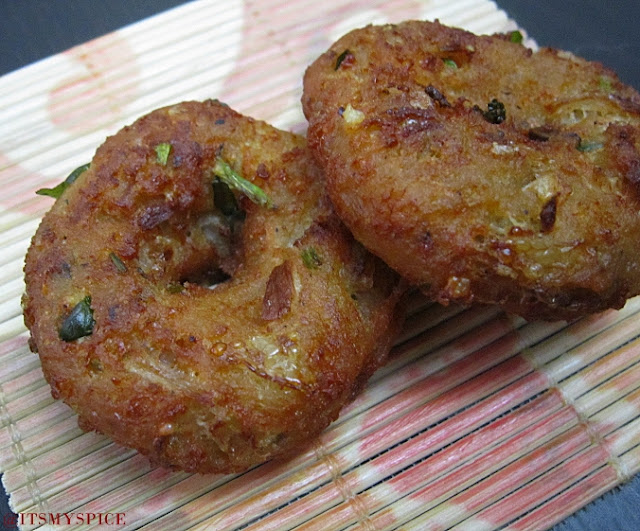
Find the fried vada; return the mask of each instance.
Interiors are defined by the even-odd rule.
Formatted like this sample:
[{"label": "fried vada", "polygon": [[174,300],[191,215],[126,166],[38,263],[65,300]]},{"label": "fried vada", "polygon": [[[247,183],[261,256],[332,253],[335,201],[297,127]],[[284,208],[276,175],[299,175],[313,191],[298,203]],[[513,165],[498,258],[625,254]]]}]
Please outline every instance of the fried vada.
[{"label": "fried vada", "polygon": [[26,257],[23,306],[32,349],[37,352],[54,397],[62,399],[77,412],[82,429],[102,432],[120,444],[137,449],[161,465],[199,473],[241,471],[266,460],[301,448],[337,417],[340,409],[384,360],[400,318],[394,309],[403,289],[397,275],[357,243],[335,215],[326,195],[322,175],[301,137],[242,116],[217,101],[183,103],[153,111],[106,140],[89,165],[73,176],[39,227]]},{"label": "fried vada", "polygon": [[305,71],[302,105],[309,123],[308,142],[326,172],[328,191],[338,214],[361,242],[435,301],[469,304],[475,302],[497,304],[529,319],[569,319],[623,305],[626,299],[640,293],[640,267],[638,249],[640,225],[640,94],[620,81],[610,69],[567,52],[546,48],[534,52],[523,45],[520,32],[482,37],[433,22],[409,21],[396,25],[370,26],[356,30],[339,39]]}]

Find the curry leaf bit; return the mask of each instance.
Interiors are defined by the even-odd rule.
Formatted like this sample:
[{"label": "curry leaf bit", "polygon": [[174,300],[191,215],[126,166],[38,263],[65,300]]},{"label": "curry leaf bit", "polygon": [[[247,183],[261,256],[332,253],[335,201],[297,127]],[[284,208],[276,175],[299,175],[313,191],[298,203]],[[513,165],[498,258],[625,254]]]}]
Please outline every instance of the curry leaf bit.
[{"label": "curry leaf bit", "polygon": [[605,146],[601,142],[593,141],[588,141],[580,140],[577,146],[578,151],[583,152],[589,152],[596,151],[603,148]]},{"label": "curry leaf bit", "polygon": [[214,175],[221,181],[229,186],[232,190],[236,190],[242,193],[246,196],[253,202],[261,206],[265,206],[269,208],[273,208],[273,203],[269,197],[261,188],[240,176],[226,161],[218,156],[213,171]]},{"label": "curry leaf bit", "polygon": [[347,56],[351,54],[351,53],[349,49],[345,49],[338,57],[335,64],[334,71],[337,71]]},{"label": "curry leaf bit", "polygon": [[156,162],[164,166],[167,164],[169,155],[171,150],[171,143],[160,143],[154,147],[156,154]]},{"label": "curry leaf bit", "polygon": [[128,269],[127,267],[121,259],[113,252],[112,251],[109,255],[110,258],[117,271],[120,273],[126,273]]},{"label": "curry leaf bit", "polygon": [[91,308],[91,296],[85,296],[81,301],[77,303],[63,321],[59,329],[59,336],[63,341],[70,342],[75,340],[92,334],[95,323],[93,316],[93,311]]},{"label": "curry leaf bit", "polygon": [[446,66],[455,69],[459,68],[458,67],[457,63],[452,59],[448,58],[446,58],[442,60]]},{"label": "curry leaf bit", "polygon": [[504,104],[494,98],[488,104],[488,110],[483,113],[484,118],[489,122],[493,124],[499,124],[503,122],[506,118],[506,110]]},{"label": "curry leaf bit", "polygon": [[522,44],[523,40],[523,36],[521,32],[517,30],[515,30],[510,33],[509,39],[511,43]]},{"label": "curry leaf bit", "polygon": [[315,248],[311,247],[304,249],[301,253],[301,257],[304,265],[309,269],[317,269],[323,263]]},{"label": "curry leaf bit", "polygon": [[36,194],[44,196],[52,197],[58,199],[67,188],[83,173],[90,167],[90,163],[86,163],[72,171],[63,182],[52,188],[43,188],[36,190]]}]

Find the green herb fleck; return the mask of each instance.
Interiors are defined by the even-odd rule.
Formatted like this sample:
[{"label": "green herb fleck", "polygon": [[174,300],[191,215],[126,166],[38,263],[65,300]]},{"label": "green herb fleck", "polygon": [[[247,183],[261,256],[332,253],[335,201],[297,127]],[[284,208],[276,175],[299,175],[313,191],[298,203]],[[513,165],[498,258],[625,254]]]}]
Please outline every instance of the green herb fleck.
[{"label": "green herb fleck", "polygon": [[334,71],[337,71],[347,56],[351,53],[349,49],[345,49],[338,57],[335,64]]},{"label": "green herb fleck", "polygon": [[599,88],[603,91],[609,93],[613,91],[613,87],[611,78],[603,76],[602,75],[599,79]]},{"label": "green herb fleck", "polygon": [[522,44],[523,40],[523,36],[521,32],[517,30],[515,30],[510,33],[509,39],[511,43]]},{"label": "green herb fleck", "polygon": [[214,100],[209,100],[216,104],[220,105],[223,107],[228,108],[229,106],[229,105],[221,101],[217,98],[212,99]]},{"label": "green herb fleck", "polygon": [[59,336],[63,341],[70,342],[85,336],[91,335],[95,324],[93,316],[93,311],[90,306],[91,304],[91,296],[87,296],[77,303],[68,315],[64,319],[58,332]]},{"label": "green herb fleck", "polygon": [[156,158],[156,162],[164,166],[167,164],[169,155],[171,150],[171,143],[161,143],[155,146]]},{"label": "green herb fleck", "polygon": [[52,188],[43,188],[36,190],[36,194],[44,196],[52,197],[58,199],[67,188],[83,173],[90,167],[90,163],[86,163],[72,171],[63,182]]},{"label": "green herb fleck", "polygon": [[127,266],[124,263],[115,253],[111,252],[109,256],[116,269],[119,273],[126,273],[128,269],[127,270]]},{"label": "green herb fleck", "polygon": [[168,284],[166,288],[169,293],[178,294],[178,293],[182,293],[184,291],[184,287],[181,283],[177,282],[173,282],[173,283]]},{"label": "green herb fleck", "polygon": [[488,110],[483,113],[484,118],[489,122],[493,124],[499,124],[503,122],[506,118],[506,110],[504,104],[494,98],[488,104]]},{"label": "green herb fleck", "polygon": [[233,170],[229,164],[218,156],[213,171],[214,175],[231,188],[236,190],[244,194],[253,202],[261,206],[272,208],[273,204],[271,200],[265,192],[261,188],[240,176],[237,172]]},{"label": "green herb fleck", "polygon": [[452,59],[448,58],[446,58],[442,60],[446,66],[455,69],[459,68],[458,67],[457,63]]},{"label": "green herb fleck", "polygon": [[583,152],[589,152],[596,151],[604,147],[603,143],[595,141],[588,141],[580,140],[577,146],[578,151]]},{"label": "green herb fleck", "polygon": [[216,177],[212,183],[214,196],[214,206],[221,211],[224,216],[231,217],[241,217],[243,213],[242,209],[239,206],[234,194],[228,184]]},{"label": "green herb fleck", "polygon": [[301,257],[304,265],[309,269],[316,269],[323,264],[322,260],[313,246],[305,249],[301,253]]}]

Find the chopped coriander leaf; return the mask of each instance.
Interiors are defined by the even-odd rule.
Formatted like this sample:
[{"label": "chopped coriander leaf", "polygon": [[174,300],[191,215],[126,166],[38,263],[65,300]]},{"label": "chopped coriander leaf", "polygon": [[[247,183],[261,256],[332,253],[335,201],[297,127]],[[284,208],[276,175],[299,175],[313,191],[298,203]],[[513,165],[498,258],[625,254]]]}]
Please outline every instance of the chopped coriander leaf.
[{"label": "chopped coriander leaf", "polygon": [[447,58],[443,59],[443,61],[446,66],[455,69],[459,68],[458,67],[457,63],[453,60],[449,58]]},{"label": "chopped coriander leaf", "polygon": [[313,246],[305,249],[301,253],[301,257],[304,265],[309,269],[316,269],[323,264],[322,260]]},{"label": "chopped coriander leaf", "polygon": [[128,268],[127,267],[124,263],[115,253],[111,252],[109,256],[116,269],[119,273],[123,273],[127,272]]},{"label": "chopped coriander leaf", "polygon": [[337,71],[347,56],[351,53],[349,49],[345,49],[338,57],[335,64],[334,70]]},{"label": "chopped coriander leaf", "polygon": [[171,143],[161,143],[155,146],[156,158],[156,162],[164,166],[167,164],[169,155],[171,150]]},{"label": "chopped coriander leaf", "polygon": [[87,163],[81,166],[80,166],[71,172],[64,181],[52,188],[43,188],[36,190],[36,194],[44,196],[52,197],[58,199],[67,188],[83,173],[90,167],[90,163]]},{"label": "chopped coriander leaf", "polygon": [[261,188],[240,176],[226,161],[218,156],[213,171],[214,175],[231,188],[236,190],[244,194],[253,202],[261,206],[272,208],[273,204],[271,200],[265,192]]},{"label": "chopped coriander leaf", "polygon": [[523,36],[521,32],[517,30],[515,30],[510,33],[510,42],[518,44],[522,44],[523,40]]},{"label": "chopped coriander leaf", "polygon": [[71,311],[65,318],[62,323],[58,332],[59,337],[64,341],[70,342],[85,336],[91,335],[95,324],[91,307],[91,296],[87,296],[77,303]]},{"label": "chopped coriander leaf", "polygon": [[578,151],[583,152],[590,152],[598,150],[604,147],[603,143],[595,141],[588,141],[580,140],[577,146]]},{"label": "chopped coriander leaf", "polygon": [[506,110],[504,104],[494,98],[488,104],[488,110],[483,113],[484,118],[489,122],[493,124],[499,124],[503,122],[506,118]]}]

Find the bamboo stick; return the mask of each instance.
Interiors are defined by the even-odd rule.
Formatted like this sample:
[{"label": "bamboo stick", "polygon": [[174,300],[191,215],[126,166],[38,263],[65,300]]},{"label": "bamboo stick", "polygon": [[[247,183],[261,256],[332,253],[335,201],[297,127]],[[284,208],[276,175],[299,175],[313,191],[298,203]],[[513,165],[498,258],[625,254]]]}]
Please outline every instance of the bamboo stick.
[{"label": "bamboo stick", "polygon": [[566,490],[516,521],[510,524],[510,529],[521,531],[533,531],[549,528],[588,503],[592,501],[617,484],[618,479],[614,470],[610,467],[603,467],[596,472],[583,478],[572,488]]},{"label": "bamboo stick", "polygon": [[[464,507],[472,516],[452,529],[474,529],[478,522],[482,522],[485,528],[496,528],[509,523],[546,500],[560,493],[575,483],[575,478],[587,477],[606,465],[609,456],[600,446],[590,446],[579,452],[573,452],[580,447],[576,444],[562,449],[556,442],[552,447],[546,448],[543,458],[535,462],[518,462],[510,469],[504,469],[503,474],[518,472],[522,474],[524,486],[520,487],[510,479],[511,484],[504,489],[511,494],[495,492],[492,497],[497,501],[488,507],[486,491],[493,491],[496,485],[493,481],[488,489],[482,489],[477,498],[472,500],[476,504],[469,506],[469,495],[465,493]],[[480,506],[485,507],[481,511],[473,513]],[[459,514],[458,518],[465,516]]]}]

